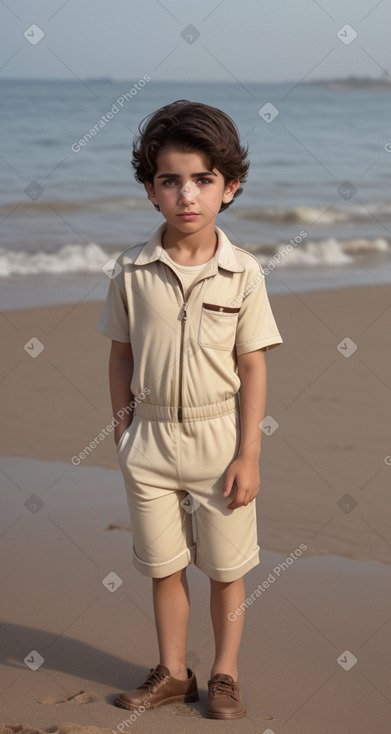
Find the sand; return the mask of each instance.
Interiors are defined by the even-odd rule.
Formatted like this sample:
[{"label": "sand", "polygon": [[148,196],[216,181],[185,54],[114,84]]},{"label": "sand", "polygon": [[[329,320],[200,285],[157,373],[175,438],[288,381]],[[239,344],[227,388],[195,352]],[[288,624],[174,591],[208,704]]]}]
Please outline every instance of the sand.
[{"label": "sand", "polygon": [[[391,289],[385,285],[275,296],[270,299],[285,344],[267,354],[269,433],[262,436],[261,489],[257,499],[262,563],[245,577],[248,595],[261,588],[261,595],[249,604],[240,661],[240,677],[249,717],[229,724],[232,731],[283,734],[388,734],[391,720],[390,629],[390,585],[391,540],[388,493],[391,473],[390,410],[391,369],[390,330]],[[198,677],[201,700],[190,706],[160,708],[124,725],[128,713],[111,705],[117,692],[134,687],[157,661],[150,582],[133,568],[127,506],[111,434],[85,459],[71,463],[111,420],[107,373],[109,342],[94,329],[102,303],[83,304],[4,312],[1,322],[2,361],[0,382],[2,431],[0,549],[3,560],[1,575],[2,598],[0,692],[0,733],[35,731],[94,734],[99,731],[184,732],[225,731],[227,723],[205,720],[206,692],[213,642],[207,604],[208,581],[194,566],[189,569],[193,606],[189,635],[189,660]],[[123,582],[112,594],[101,582],[114,571]]]}]

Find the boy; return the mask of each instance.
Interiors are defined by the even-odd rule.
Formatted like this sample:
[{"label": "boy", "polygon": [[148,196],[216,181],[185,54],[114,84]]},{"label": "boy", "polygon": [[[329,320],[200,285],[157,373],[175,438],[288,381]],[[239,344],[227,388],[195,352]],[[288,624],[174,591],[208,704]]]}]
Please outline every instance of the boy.
[{"label": "boy", "polygon": [[[174,701],[197,701],[198,692],[195,674],[185,665],[189,601],[186,568],[192,561],[211,578],[211,613],[215,642],[215,657],[208,685],[208,718],[237,719],[247,715],[239,692],[237,662],[244,615],[229,615],[245,601],[243,575],[259,563],[255,500],[259,487],[260,424],[264,415],[266,395],[265,351],[282,343],[268,300],[262,270],[256,258],[232,243],[215,224],[216,215],[231,204],[250,167],[233,121],[224,112],[204,104],[178,100],[150,115],[133,144],[133,164],[136,179],[144,185],[149,199],[165,220],[148,242],[129,247],[117,260],[122,270],[111,280],[106,301],[97,328],[112,340],[109,376],[113,414],[119,418],[115,433],[118,458],[127,493],[133,536],[133,561],[138,571],[153,578],[153,600],[160,661],[139,688],[116,698],[115,705],[132,711],[141,705],[153,708]],[[134,408],[130,413],[122,409],[133,401]]]}]

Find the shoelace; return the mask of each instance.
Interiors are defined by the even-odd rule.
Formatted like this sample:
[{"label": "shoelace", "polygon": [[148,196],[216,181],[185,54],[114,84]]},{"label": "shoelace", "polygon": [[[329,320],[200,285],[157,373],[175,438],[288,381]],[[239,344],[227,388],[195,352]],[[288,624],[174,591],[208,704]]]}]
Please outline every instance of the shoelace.
[{"label": "shoelace", "polygon": [[140,688],[147,688],[150,690],[152,690],[154,686],[160,682],[166,677],[164,673],[162,671],[158,671],[155,669],[151,669],[150,675],[147,678],[145,682]]},{"label": "shoelace", "polygon": [[215,697],[217,694],[228,695],[232,696],[236,700],[235,692],[232,685],[227,681],[217,681],[212,683],[211,688],[211,698]]}]

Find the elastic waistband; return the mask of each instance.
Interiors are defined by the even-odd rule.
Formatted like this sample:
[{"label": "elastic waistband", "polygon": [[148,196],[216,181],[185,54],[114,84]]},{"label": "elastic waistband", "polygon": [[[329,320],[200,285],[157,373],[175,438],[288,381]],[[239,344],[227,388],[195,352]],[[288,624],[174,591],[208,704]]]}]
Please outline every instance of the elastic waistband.
[{"label": "elastic waistband", "polygon": [[[238,405],[238,401],[237,394],[224,401],[214,404],[199,406],[184,406],[182,409],[182,422],[187,421],[204,420],[209,418],[218,417],[235,411]],[[178,408],[171,406],[164,406],[142,403],[138,403],[134,409],[134,415],[144,418],[155,420],[178,422]]]}]

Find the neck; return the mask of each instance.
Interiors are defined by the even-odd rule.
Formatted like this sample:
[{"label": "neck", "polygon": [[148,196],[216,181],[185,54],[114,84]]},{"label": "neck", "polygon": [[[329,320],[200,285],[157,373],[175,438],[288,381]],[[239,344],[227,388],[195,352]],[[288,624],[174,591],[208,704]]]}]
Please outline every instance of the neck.
[{"label": "neck", "polygon": [[170,250],[174,252],[180,253],[190,258],[195,257],[195,254],[212,257],[216,251],[218,243],[218,236],[213,222],[211,226],[206,227],[195,233],[186,234],[168,225],[162,236],[162,245],[165,250]]}]

